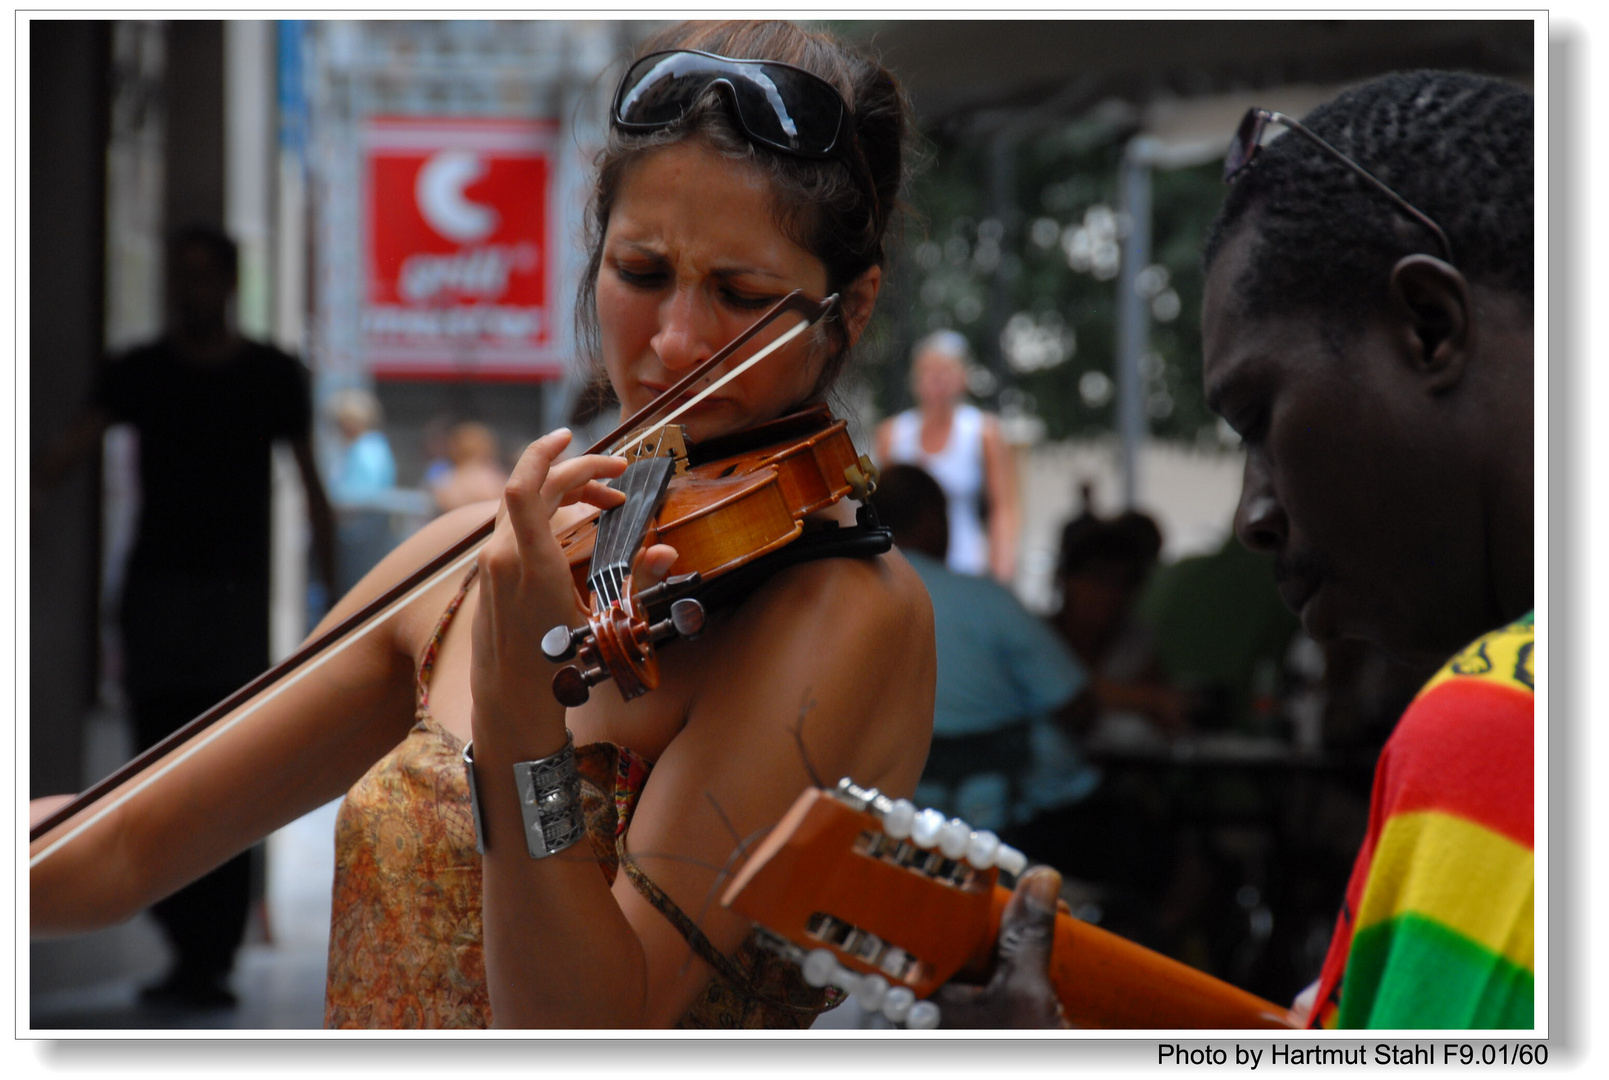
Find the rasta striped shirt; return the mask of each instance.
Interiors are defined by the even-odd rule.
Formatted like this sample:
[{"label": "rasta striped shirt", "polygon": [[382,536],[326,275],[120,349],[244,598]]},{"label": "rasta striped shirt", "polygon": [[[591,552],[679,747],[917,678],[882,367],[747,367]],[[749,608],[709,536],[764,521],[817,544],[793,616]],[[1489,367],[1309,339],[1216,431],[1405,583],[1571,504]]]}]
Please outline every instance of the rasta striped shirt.
[{"label": "rasta striped shirt", "polygon": [[1532,1028],[1534,1024],[1534,614],[1479,639],[1450,660],[1419,692],[1387,742],[1376,769],[1369,824],[1322,971],[1311,1026],[1327,1028]]}]

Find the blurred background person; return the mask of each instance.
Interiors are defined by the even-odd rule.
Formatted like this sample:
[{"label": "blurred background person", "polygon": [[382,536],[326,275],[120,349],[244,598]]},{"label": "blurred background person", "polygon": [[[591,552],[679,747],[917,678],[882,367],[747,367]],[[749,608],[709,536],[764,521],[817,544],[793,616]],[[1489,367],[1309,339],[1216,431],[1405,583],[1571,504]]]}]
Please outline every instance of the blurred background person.
[{"label": "blurred background person", "polygon": [[1158,668],[1164,678],[1194,695],[1193,722],[1202,730],[1260,736],[1283,734],[1279,703],[1290,687],[1287,658],[1301,625],[1281,602],[1269,556],[1250,551],[1230,534],[1215,552],[1188,557],[1159,569],[1137,602],[1137,614],[1153,635]]},{"label": "blurred background person", "polygon": [[1097,713],[1092,736],[1101,742],[1153,743],[1182,734],[1188,727],[1193,698],[1165,682],[1158,665],[1153,634],[1136,615],[1136,605],[1155,568],[1163,543],[1161,531],[1152,517],[1132,509],[1108,520],[1094,515],[1086,484],[1084,509],[1062,529],[1055,579],[1060,604],[1051,624],[1090,672]]},{"label": "blurred background person", "polygon": [[438,413],[425,422],[422,433],[422,445],[425,462],[419,485],[427,490],[431,490],[446,479],[454,467],[449,452],[450,433],[455,425],[453,417],[446,413]]},{"label": "blurred background person", "polygon": [[331,494],[336,510],[338,551],[335,596],[343,595],[394,546],[390,509],[384,500],[396,488],[396,467],[388,439],[380,429],[381,408],[373,392],[359,388],[346,388],[331,395],[329,411],[344,444],[331,471]]},{"label": "blurred background person", "polygon": [[496,435],[488,426],[474,422],[464,422],[454,426],[447,437],[448,470],[428,485],[439,511],[446,512],[471,503],[500,498],[508,476],[507,470],[502,466]]},{"label": "blurred background person", "polygon": [[989,575],[1008,585],[1015,577],[1020,525],[1018,485],[1010,448],[1002,436],[997,419],[963,400],[967,387],[968,346],[965,337],[952,330],[940,330],[920,340],[912,351],[911,388],[917,405],[884,421],[877,429],[874,453],[881,464],[918,464],[939,483],[947,499],[949,546],[945,564],[960,574]]},{"label": "blurred background person", "polygon": [[[1084,668],[1043,621],[1026,610],[1008,589],[993,580],[955,572],[944,564],[949,532],[945,493],[933,477],[913,465],[893,465],[884,471],[873,499],[880,517],[928,589],[934,610],[937,657],[937,676],[933,741],[915,801],[964,819],[975,828],[1003,832],[1031,814],[1029,782],[1035,773],[1036,729],[1050,725],[1051,714],[1060,714],[1066,723],[1082,708],[1088,677]],[[1072,753],[1055,762],[1059,792],[1063,798],[1083,797],[1099,783],[1099,776]]]},{"label": "blurred background person", "polygon": [[381,408],[373,392],[358,388],[347,388],[332,395],[330,411],[345,445],[331,475],[331,493],[336,503],[356,503],[396,487],[396,466],[388,439],[380,429]]},{"label": "blurred background person", "polygon": [[[263,671],[269,664],[271,448],[276,441],[291,445],[306,495],[318,572],[327,582],[333,573],[332,513],[313,463],[309,377],[300,361],[271,345],[243,338],[235,329],[230,310],[238,282],[236,244],[225,232],[211,225],[193,225],[175,232],[167,249],[168,327],[161,338],[102,365],[90,400],[68,430],[41,459],[36,478],[47,487],[98,449],[110,424],[130,424],[137,434],[141,507],[120,603],[125,689],[138,751],[147,749]],[[229,1007],[237,1001],[227,982],[245,932],[251,887],[251,854],[247,851],[151,909],[175,954],[167,976],[144,991],[146,999],[203,1007]]]}]

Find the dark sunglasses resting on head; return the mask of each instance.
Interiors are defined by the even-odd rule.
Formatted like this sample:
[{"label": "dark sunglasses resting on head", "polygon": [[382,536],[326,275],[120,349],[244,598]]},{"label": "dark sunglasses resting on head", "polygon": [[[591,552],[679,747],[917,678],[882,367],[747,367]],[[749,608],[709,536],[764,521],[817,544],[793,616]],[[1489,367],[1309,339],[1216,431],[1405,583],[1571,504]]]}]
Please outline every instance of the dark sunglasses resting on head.
[{"label": "dark sunglasses resting on head", "polygon": [[775,61],[732,59],[689,49],[652,53],[633,64],[620,83],[611,114],[614,125],[629,132],[648,132],[674,125],[714,85],[726,93],[739,126],[751,141],[778,151],[805,157],[828,157],[845,150],[845,130],[850,111],[833,85],[803,69]]},{"label": "dark sunglasses resting on head", "polygon": [[1400,210],[1435,234],[1443,258],[1450,264],[1454,263],[1450,241],[1442,228],[1426,214],[1419,210],[1355,161],[1298,121],[1280,112],[1252,106],[1245,114],[1232,140],[1224,162],[1223,181],[1230,183],[1249,166],[1260,148],[1262,136],[1268,123],[1277,123],[1300,135],[1340,162],[1356,175],[1391,200]]}]

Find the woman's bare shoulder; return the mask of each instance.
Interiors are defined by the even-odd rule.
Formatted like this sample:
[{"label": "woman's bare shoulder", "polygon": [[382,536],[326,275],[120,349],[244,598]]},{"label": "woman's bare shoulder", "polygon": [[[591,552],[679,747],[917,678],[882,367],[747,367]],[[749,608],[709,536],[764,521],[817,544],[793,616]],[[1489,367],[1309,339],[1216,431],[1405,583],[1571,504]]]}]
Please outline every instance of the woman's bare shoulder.
[{"label": "woman's bare shoulder", "polygon": [[880,632],[891,629],[919,629],[932,623],[932,608],[924,583],[897,548],[873,558],[825,558],[795,566],[771,578],[758,596],[768,614],[775,610],[776,616],[830,620],[850,631]]},{"label": "woman's bare shoulder", "polygon": [[791,567],[769,578],[734,615],[734,644],[763,667],[767,650],[784,650],[830,668],[835,677],[855,681],[869,677],[883,695],[930,694],[936,665],[932,606],[924,585],[904,557],[897,550],[872,558],[826,558]]}]

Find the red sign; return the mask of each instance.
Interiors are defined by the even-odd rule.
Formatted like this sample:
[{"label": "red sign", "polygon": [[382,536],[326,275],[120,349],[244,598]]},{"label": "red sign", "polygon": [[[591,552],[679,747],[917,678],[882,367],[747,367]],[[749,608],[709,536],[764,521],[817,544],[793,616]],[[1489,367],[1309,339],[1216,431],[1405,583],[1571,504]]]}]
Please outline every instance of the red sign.
[{"label": "red sign", "polygon": [[371,119],[366,131],[367,273],[362,328],[370,369],[378,377],[555,378],[563,373],[555,352],[553,288],[559,275],[551,247],[554,122],[468,119]]}]

